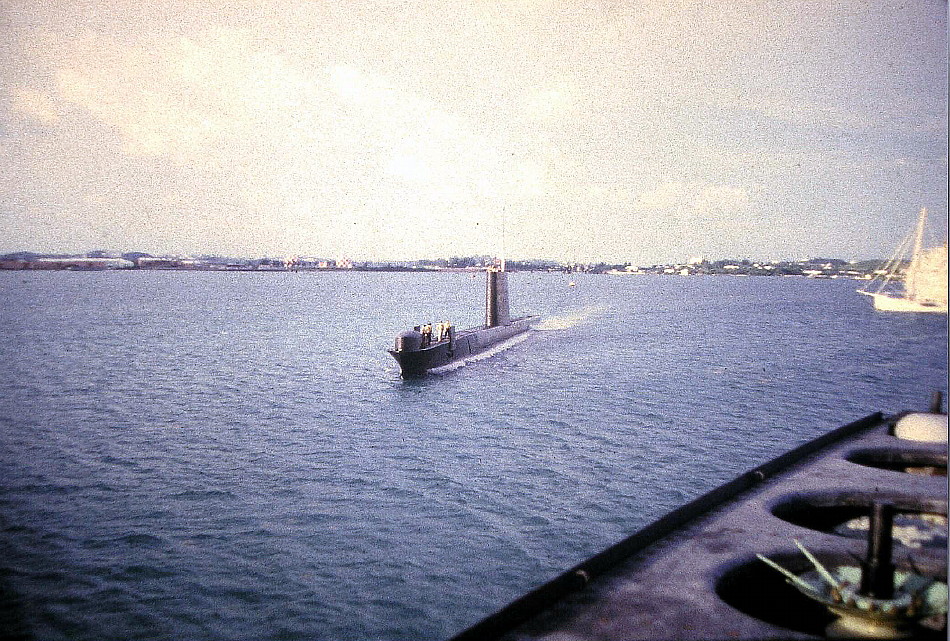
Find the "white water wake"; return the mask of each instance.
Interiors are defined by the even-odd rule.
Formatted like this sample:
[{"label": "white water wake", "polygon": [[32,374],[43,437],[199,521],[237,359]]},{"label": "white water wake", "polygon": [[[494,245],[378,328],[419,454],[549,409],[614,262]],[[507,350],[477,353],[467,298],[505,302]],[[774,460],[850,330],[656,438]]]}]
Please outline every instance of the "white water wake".
[{"label": "white water wake", "polygon": [[446,365],[428,370],[431,374],[441,374],[455,370],[469,363],[489,358],[511,347],[521,343],[528,339],[531,335],[531,331],[527,331],[499,343],[484,351]]},{"label": "white water wake", "polygon": [[591,306],[563,314],[549,317],[544,319],[534,327],[536,330],[545,331],[560,330],[569,329],[586,322],[594,316],[604,312],[606,308],[598,306]]}]

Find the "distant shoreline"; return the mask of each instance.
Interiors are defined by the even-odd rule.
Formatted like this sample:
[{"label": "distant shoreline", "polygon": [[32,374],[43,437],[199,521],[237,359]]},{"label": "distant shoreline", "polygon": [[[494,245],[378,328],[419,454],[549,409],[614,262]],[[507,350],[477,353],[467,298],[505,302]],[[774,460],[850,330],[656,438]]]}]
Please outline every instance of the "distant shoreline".
[{"label": "distant shoreline", "polygon": [[[153,262],[137,262],[119,258],[62,257],[44,258],[33,259],[0,258],[0,271],[152,271],[321,273],[366,272],[427,273],[480,273],[486,266],[452,267],[424,264],[362,263],[339,266],[327,264],[312,265],[262,263],[254,261],[242,262],[205,262],[198,260],[159,259]],[[513,272],[574,273],[601,274],[607,276],[663,275],[669,276],[758,276],[799,277],[817,279],[835,279],[870,280],[877,269],[877,265],[847,263],[843,261],[819,259],[824,262],[804,261],[789,263],[766,263],[747,261],[722,261],[637,267],[618,265],[558,265],[508,264],[508,270]]]},{"label": "distant shoreline", "polygon": [[[98,250],[81,255],[47,254],[24,251],[0,255],[0,270],[58,270],[81,271],[125,270],[280,272],[437,272],[478,273],[497,263],[496,259],[488,255],[401,261],[355,261],[347,258],[335,259],[300,256],[285,258],[250,258],[209,255],[189,256],[156,256],[142,252],[117,253]],[[701,275],[755,276],[798,276],[814,278],[844,278],[866,281],[879,273],[883,260],[849,261],[836,258],[819,257],[793,261],[766,261],[732,258],[713,260],[697,257],[683,263],[645,265],[599,262],[595,263],[563,262],[539,259],[505,261],[507,271],[515,272],[591,273],[618,276],[653,274],[688,276]]]}]

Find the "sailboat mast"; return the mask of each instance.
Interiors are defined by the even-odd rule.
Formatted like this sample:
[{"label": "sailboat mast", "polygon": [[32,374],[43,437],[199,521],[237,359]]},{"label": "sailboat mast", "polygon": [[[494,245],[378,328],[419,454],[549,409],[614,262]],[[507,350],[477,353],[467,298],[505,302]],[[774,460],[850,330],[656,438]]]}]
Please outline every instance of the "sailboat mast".
[{"label": "sailboat mast", "polygon": [[922,247],[923,234],[927,213],[927,209],[922,207],[920,214],[915,235],[915,242],[913,255],[915,256],[919,254]]},{"label": "sailboat mast", "polygon": [[917,297],[918,282],[919,260],[921,254],[924,230],[927,214],[926,208],[922,208],[919,217],[916,230],[913,250],[910,265],[908,266],[905,283],[905,293],[906,297],[913,299]]}]

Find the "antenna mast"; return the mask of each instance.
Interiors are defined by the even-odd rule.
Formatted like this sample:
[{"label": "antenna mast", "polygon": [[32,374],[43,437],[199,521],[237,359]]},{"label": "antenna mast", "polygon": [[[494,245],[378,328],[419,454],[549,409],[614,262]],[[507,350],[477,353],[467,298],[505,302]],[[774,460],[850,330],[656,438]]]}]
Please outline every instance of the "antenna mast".
[{"label": "antenna mast", "polygon": [[506,211],[503,206],[502,213],[501,229],[502,235],[501,266],[501,271],[506,271]]}]

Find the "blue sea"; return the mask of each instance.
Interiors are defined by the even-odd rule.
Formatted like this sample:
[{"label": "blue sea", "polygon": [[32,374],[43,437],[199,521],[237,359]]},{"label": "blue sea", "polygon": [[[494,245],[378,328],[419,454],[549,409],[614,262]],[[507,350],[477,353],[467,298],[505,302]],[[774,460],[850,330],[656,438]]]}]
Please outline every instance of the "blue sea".
[{"label": "blue sea", "polygon": [[511,273],[512,312],[540,314],[539,326],[522,342],[490,358],[417,381],[403,381],[387,350],[398,332],[424,321],[450,321],[460,328],[481,323],[484,276],[459,273],[116,272],[0,272],[0,626],[7,637],[48,640],[190,639],[277,640],[444,639],[696,496],[804,441],[873,412],[927,408],[933,391],[947,388],[947,316],[875,313],[852,281],[769,277],[702,277]]}]

